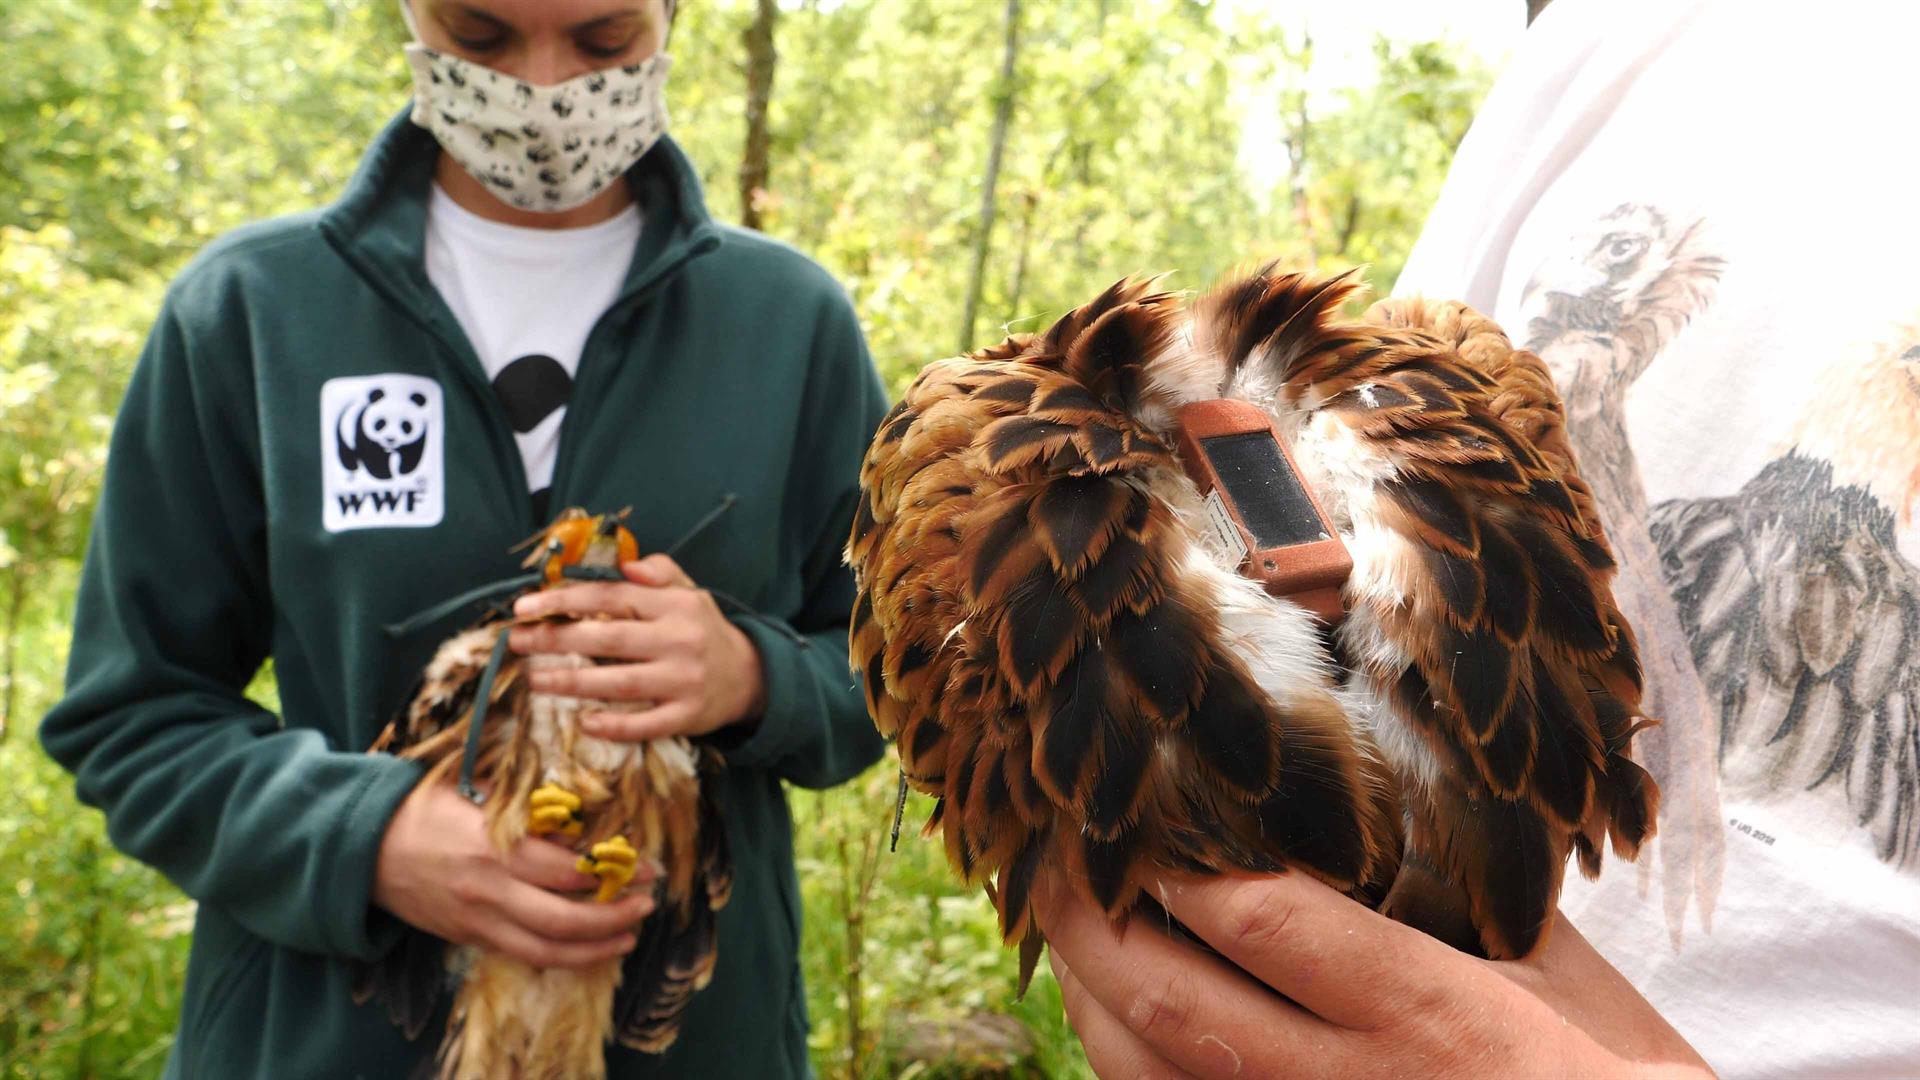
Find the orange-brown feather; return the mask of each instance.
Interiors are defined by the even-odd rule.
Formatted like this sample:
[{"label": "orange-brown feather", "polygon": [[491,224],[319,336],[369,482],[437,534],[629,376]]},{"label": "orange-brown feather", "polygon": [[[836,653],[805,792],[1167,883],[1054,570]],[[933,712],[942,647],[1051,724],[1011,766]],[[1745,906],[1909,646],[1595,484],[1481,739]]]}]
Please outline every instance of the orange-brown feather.
[{"label": "orange-brown feather", "polygon": [[[661,1052],[675,1040],[689,997],[710,980],[717,953],[712,917],[730,895],[732,877],[723,824],[690,764],[712,766],[704,751],[659,741],[609,757],[605,743],[593,757],[574,721],[583,702],[533,695],[524,678],[530,663],[591,664],[585,657],[526,658],[507,652],[494,678],[474,759],[473,778],[487,794],[483,817],[491,844],[504,853],[526,836],[531,793],[541,784],[558,784],[581,799],[582,833],[568,841],[581,852],[618,834],[663,868],[656,911],[638,931],[639,944],[629,964],[617,959],[582,971],[539,970],[479,949],[463,972],[437,1063],[440,1076],[599,1076],[604,1072],[604,1045],[611,1040],[648,1052]],[[451,784],[463,765],[478,687],[495,641],[510,621],[494,618],[449,639],[436,654],[402,715],[382,733],[373,749],[427,763],[423,784]],[[359,998],[380,994],[411,1039],[421,1031],[445,972],[439,949],[408,946],[356,981]],[[579,561],[601,534],[605,519],[569,509],[537,537],[526,565],[542,567],[545,588],[561,583],[559,568]],[[617,527],[612,556],[623,561],[636,555],[631,534]],[[546,737],[535,738],[541,714],[555,718]]]},{"label": "orange-brown feather", "polygon": [[1345,888],[1389,876],[1398,828],[1384,779],[1329,696],[1306,692],[1285,707],[1271,699],[1227,648],[1211,596],[1183,568],[1193,535],[1151,488],[1178,470],[1167,439],[1140,423],[1133,410],[1172,405],[1151,361],[1172,348],[1183,315],[1174,297],[1124,282],[1045,332],[928,368],[877,433],[862,470],[862,503],[847,550],[861,588],[849,646],[881,732],[894,737],[910,783],[940,798],[936,820],[953,864],[968,881],[989,882],[1007,940],[1031,941],[1030,888],[1038,866],[1052,862],[1114,918],[1123,917],[1154,868],[1270,871],[1297,864]]},{"label": "orange-brown feather", "polygon": [[1397,712],[1425,741],[1417,778],[1403,775],[1412,825],[1406,854],[1416,876],[1387,903],[1389,912],[1420,922],[1407,906],[1434,895],[1437,881],[1459,889],[1483,951],[1496,956],[1523,956],[1543,935],[1570,848],[1580,845],[1583,870],[1597,872],[1599,838],[1611,833],[1617,849],[1630,855],[1651,831],[1653,787],[1628,757],[1629,730],[1601,718],[1637,715],[1639,688],[1632,638],[1607,588],[1613,564],[1590,493],[1578,474],[1552,379],[1536,358],[1514,349],[1496,325],[1463,305],[1401,300],[1377,304],[1360,323],[1343,323],[1321,298],[1330,286],[1305,275],[1275,275],[1270,269],[1217,291],[1198,305],[1213,340],[1233,343],[1229,362],[1278,387],[1281,403],[1339,423],[1394,469],[1352,500],[1355,534],[1386,553],[1348,592],[1389,648],[1360,649],[1374,685],[1397,702]]},{"label": "orange-brown feather", "polygon": [[[1541,940],[1569,850],[1591,874],[1606,843],[1627,857],[1650,835],[1658,792],[1630,757],[1631,733],[1642,725],[1635,643],[1606,586],[1613,564],[1590,491],[1576,470],[1562,410],[1544,366],[1468,307],[1415,301],[1380,304],[1358,323],[1339,314],[1360,288],[1356,277],[1279,274],[1270,266],[1202,296],[1188,313],[1144,282],[1122,282],[1045,331],[927,368],[880,430],[862,468],[862,499],[847,553],[861,588],[849,645],[880,731],[896,739],[908,781],[939,798],[931,822],[967,881],[985,882],[1028,969],[1038,940],[1025,905],[1037,866],[1058,861],[1075,886],[1122,920],[1153,868],[1270,871],[1296,865],[1466,947],[1495,956],[1522,956]],[[1389,770],[1324,684],[1263,688],[1226,638],[1218,596],[1186,566],[1196,538],[1164,498],[1183,481],[1168,440],[1167,416],[1185,401],[1226,393],[1271,402],[1286,431],[1314,430],[1322,443],[1302,460],[1330,482],[1341,530],[1376,554],[1356,571],[1344,641],[1360,676],[1410,734]],[[1359,481],[1324,460],[1344,434],[1378,475]]]}]

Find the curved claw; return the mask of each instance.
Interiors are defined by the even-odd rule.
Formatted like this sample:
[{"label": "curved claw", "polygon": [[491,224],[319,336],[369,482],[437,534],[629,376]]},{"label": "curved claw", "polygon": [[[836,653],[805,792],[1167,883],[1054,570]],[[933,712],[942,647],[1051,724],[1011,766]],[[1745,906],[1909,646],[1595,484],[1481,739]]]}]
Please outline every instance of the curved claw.
[{"label": "curved claw", "polygon": [[581,856],[576,865],[580,872],[597,876],[601,882],[596,898],[597,902],[608,902],[615,898],[635,876],[638,859],[638,853],[624,836],[617,835],[593,846],[588,854]]},{"label": "curved claw", "polygon": [[543,836],[558,833],[571,837],[578,837],[582,832],[584,820],[580,812],[581,800],[578,796],[556,785],[548,784],[534,790],[529,797],[530,809],[527,831],[533,835]]}]

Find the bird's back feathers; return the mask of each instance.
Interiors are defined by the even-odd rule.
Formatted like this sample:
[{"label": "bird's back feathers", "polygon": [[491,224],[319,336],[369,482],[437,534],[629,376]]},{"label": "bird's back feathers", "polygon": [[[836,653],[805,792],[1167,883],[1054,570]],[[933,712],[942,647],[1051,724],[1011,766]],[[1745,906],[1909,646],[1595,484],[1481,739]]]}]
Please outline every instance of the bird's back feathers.
[{"label": "bird's back feathers", "polygon": [[1327,685],[1294,687],[1280,698],[1265,689],[1223,635],[1221,574],[1207,569],[1191,534],[1156,490],[1174,482],[1179,469],[1166,438],[1142,425],[1133,412],[1168,403],[1154,364],[1178,347],[1180,309],[1174,297],[1125,282],[1040,335],[981,357],[930,368],[879,432],[863,474],[863,501],[849,551],[863,589],[852,632],[853,657],[882,730],[897,739],[909,780],[941,799],[940,819],[952,861],[970,881],[998,873],[995,894],[1009,941],[1029,934],[1028,892],[1037,866],[1053,859],[1110,915],[1126,913],[1154,866],[1272,871],[1298,865],[1345,889],[1389,875],[1396,845],[1378,764],[1356,740]]},{"label": "bird's back feathers", "polygon": [[[569,1077],[598,1075],[607,1040],[654,1054],[673,1044],[690,997],[709,983],[717,956],[716,915],[731,895],[732,873],[724,822],[710,782],[718,765],[712,753],[675,738],[634,745],[605,743],[577,730],[581,701],[530,693],[523,677],[529,663],[589,664],[584,657],[525,658],[508,652],[493,681],[472,775],[488,796],[484,809],[488,834],[503,853],[527,835],[528,809],[534,788],[557,781],[583,802],[583,829],[570,843],[582,852],[618,834],[664,867],[655,910],[636,930],[637,945],[630,956],[582,971],[542,970],[407,928],[401,943],[378,961],[354,966],[355,1001],[380,1000],[404,1035],[416,1039],[438,1013],[443,992],[453,993],[449,1025],[434,1067],[442,1077],[508,1075]],[[429,664],[404,710],[373,747],[428,765],[421,783],[450,784],[461,767],[481,678],[505,621],[492,620],[447,639]]]},{"label": "bird's back feathers", "polygon": [[[863,468],[861,500],[848,552],[860,586],[850,650],[881,732],[896,740],[909,781],[939,798],[933,823],[968,881],[990,878],[1009,941],[1029,936],[1027,897],[1036,868],[1048,861],[1117,919],[1159,867],[1218,873],[1299,867],[1371,901],[1387,893],[1404,847],[1416,870],[1387,900],[1387,911],[1417,922],[1409,906],[1451,905],[1425,922],[1474,928],[1463,946],[1500,957],[1527,953],[1542,934],[1570,848],[1595,872],[1605,840],[1629,855],[1652,830],[1654,787],[1627,755],[1637,717],[1639,676],[1631,638],[1604,585],[1613,564],[1544,369],[1469,308],[1422,303],[1379,305],[1363,323],[1340,318],[1358,283],[1264,270],[1185,305],[1145,283],[1122,282],[1046,331],[929,367],[878,431]],[[1198,496],[1170,449],[1173,409],[1223,392],[1267,405],[1356,556],[1340,650],[1353,666],[1342,686],[1312,624],[1297,607],[1259,595],[1190,526]]]}]

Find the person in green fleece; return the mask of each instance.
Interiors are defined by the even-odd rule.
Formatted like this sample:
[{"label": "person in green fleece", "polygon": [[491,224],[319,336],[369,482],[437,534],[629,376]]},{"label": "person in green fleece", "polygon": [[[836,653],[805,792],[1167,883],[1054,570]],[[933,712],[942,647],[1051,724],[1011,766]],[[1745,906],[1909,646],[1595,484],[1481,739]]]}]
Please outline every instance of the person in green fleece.
[{"label": "person in green fleece", "polygon": [[[692,1000],[679,1042],[657,1058],[609,1047],[610,1076],[807,1076],[798,894],[784,782],[823,788],[859,774],[882,750],[846,669],[844,637],[854,590],[839,555],[857,504],[857,464],[887,404],[844,292],[817,266],[781,244],[710,220],[693,167],[664,131],[665,36],[673,13],[665,0],[411,0],[415,104],[381,133],[340,201],[322,211],[245,227],[209,246],[172,285],[117,420],[78,601],[66,698],[43,721],[42,738],[126,852],[159,868],[199,903],[171,1077],[385,1077],[411,1074],[438,1044],[444,1018],[409,1043],[377,1002],[353,1004],[351,966],[391,949],[407,924],[544,965],[578,965],[625,951],[649,901],[589,904],[562,848],[532,839],[502,858],[484,842],[479,811],[448,789],[420,787],[415,763],[364,753],[440,640],[478,612],[465,611],[397,640],[381,627],[517,568],[510,550],[564,506],[625,508],[644,550],[659,551],[731,493],[738,504],[677,563],[660,556],[624,567],[627,582],[576,587],[564,607],[618,613],[586,633],[522,636],[517,648],[588,652],[607,661],[561,689],[615,702],[599,720],[607,737],[638,739],[679,732],[712,740],[729,765],[719,783],[737,875],[711,986]],[[284,710],[276,717],[242,693],[265,659],[273,659]],[[753,612],[724,615],[694,582],[741,599]]]}]

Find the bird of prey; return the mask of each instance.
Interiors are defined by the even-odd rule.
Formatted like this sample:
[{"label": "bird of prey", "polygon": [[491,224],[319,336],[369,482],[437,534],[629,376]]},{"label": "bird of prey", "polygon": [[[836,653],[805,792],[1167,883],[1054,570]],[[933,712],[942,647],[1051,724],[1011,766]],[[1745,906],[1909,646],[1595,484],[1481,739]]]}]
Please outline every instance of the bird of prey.
[{"label": "bird of prey", "polygon": [[1905,861],[1920,855],[1920,560],[1899,550],[1898,531],[1911,528],[1920,489],[1920,328],[1909,328],[1862,363],[1840,365],[1817,385],[1787,449],[1730,497],[1668,501],[1652,508],[1651,528],[1698,668],[1714,694],[1721,716],[1719,759],[1730,780],[1763,797],[1836,785],[1884,860]]},{"label": "bird of prey", "polygon": [[1678,944],[1687,900],[1696,899],[1703,920],[1710,920],[1717,898],[1725,840],[1713,746],[1718,718],[1690,651],[1649,530],[1648,501],[1626,424],[1626,395],[1665,347],[1709,307],[1726,262],[1714,252],[1703,221],[1682,219],[1641,203],[1623,203],[1566,244],[1567,255],[1537,268],[1525,290],[1522,307],[1528,315],[1526,347],[1544,360],[1565,403],[1567,434],[1602,513],[1619,567],[1612,586],[1618,606],[1639,635],[1646,663],[1644,709],[1667,723],[1642,745],[1642,759],[1662,788],[1665,821],[1658,853],[1670,933]]},{"label": "bird of prey", "polygon": [[[1453,303],[1385,302],[1354,322],[1339,313],[1359,289],[1352,275],[1328,278],[1267,268],[1213,290],[1191,306],[1145,282],[1123,281],[1039,333],[928,366],[878,430],[867,454],[848,555],[859,585],[849,649],[878,729],[896,742],[905,782],[937,799],[929,825],[966,881],[985,884],[1028,973],[1043,944],[1029,908],[1034,873],[1047,863],[1117,922],[1150,899],[1158,872],[1305,872],[1465,950],[1497,958],[1523,957],[1543,940],[1569,852],[1597,874],[1605,846],[1630,858],[1653,831],[1657,788],[1630,757],[1631,736],[1644,724],[1634,638],[1607,590],[1613,563],[1545,368],[1474,311]],[[1352,558],[1338,630],[1237,572],[1246,550],[1208,524],[1209,504],[1176,450],[1183,409],[1223,397],[1257,405]]]},{"label": "bird of prey", "polygon": [[[660,864],[658,905],[638,930],[631,955],[579,970],[539,969],[486,949],[449,944],[415,930],[381,962],[358,971],[356,999],[381,998],[409,1039],[417,1038],[435,1012],[440,991],[451,979],[459,983],[437,1065],[441,1078],[597,1078],[605,1075],[605,1044],[611,1040],[644,1052],[662,1052],[676,1039],[683,1011],[694,993],[708,985],[716,958],[716,913],[729,899],[733,875],[723,825],[705,779],[718,764],[711,751],[678,736],[635,743],[604,741],[579,729],[579,717],[594,702],[530,691],[521,675],[541,666],[583,667],[595,661],[576,655],[517,656],[505,649],[504,635],[515,620],[503,614],[453,636],[437,650],[403,714],[386,729],[373,748],[428,764],[422,784],[454,784],[483,801],[487,837],[503,854],[528,835],[546,836],[580,851],[579,870],[601,879],[596,898],[605,903],[625,891],[643,859]],[[530,588],[555,588],[576,579],[618,579],[618,564],[636,557],[636,541],[616,516],[593,516],[570,508],[536,538],[527,562]]]}]

